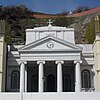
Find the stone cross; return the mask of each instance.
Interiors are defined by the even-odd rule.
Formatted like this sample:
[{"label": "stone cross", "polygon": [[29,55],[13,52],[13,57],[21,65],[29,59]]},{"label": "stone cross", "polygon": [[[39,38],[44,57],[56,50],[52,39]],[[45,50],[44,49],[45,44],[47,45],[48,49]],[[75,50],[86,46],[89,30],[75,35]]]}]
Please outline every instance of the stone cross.
[{"label": "stone cross", "polygon": [[50,18],[48,22],[46,22],[50,25],[47,26],[53,26],[51,24],[53,23]]}]

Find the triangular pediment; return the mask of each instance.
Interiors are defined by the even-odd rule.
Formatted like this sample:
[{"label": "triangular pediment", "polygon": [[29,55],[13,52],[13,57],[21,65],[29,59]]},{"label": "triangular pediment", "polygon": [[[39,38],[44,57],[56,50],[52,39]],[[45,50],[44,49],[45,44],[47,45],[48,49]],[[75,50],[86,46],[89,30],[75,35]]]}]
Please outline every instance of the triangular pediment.
[{"label": "triangular pediment", "polygon": [[23,46],[24,47],[19,48],[19,51],[80,51],[83,49],[81,47],[77,46],[76,45],[63,40],[56,38],[52,36],[48,36],[46,37],[36,41]]}]

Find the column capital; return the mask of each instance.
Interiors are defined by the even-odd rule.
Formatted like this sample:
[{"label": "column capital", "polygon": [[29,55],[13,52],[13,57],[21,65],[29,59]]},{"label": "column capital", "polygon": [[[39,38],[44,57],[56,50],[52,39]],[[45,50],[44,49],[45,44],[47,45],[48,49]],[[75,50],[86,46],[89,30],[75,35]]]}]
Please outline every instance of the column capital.
[{"label": "column capital", "polygon": [[79,63],[81,64],[82,62],[82,60],[76,60],[75,59],[74,64]]},{"label": "column capital", "polygon": [[41,64],[39,63],[45,64],[45,61],[37,61],[37,64]]},{"label": "column capital", "polygon": [[60,61],[55,61],[56,65],[57,64],[59,63],[64,64],[64,61],[62,61],[58,60]]},{"label": "column capital", "polygon": [[21,66],[21,64],[25,64],[26,66],[27,62],[28,61],[21,61],[20,64]]}]

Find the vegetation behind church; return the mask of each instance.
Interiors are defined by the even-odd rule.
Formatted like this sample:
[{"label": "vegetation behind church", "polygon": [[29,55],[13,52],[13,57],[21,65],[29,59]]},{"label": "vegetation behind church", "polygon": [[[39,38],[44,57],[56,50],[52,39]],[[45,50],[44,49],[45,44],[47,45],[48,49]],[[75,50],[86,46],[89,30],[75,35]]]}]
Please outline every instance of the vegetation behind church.
[{"label": "vegetation behind church", "polygon": [[[24,43],[25,39],[25,30],[28,28],[33,28],[37,26],[42,26],[47,25],[47,22],[49,18],[45,18],[39,19],[35,17],[34,17],[31,15],[38,14],[40,13],[34,12],[29,9],[24,5],[20,5],[18,6],[9,6],[5,7],[1,6],[0,9],[0,18],[1,20],[5,20],[6,22],[6,26],[5,41],[9,44],[15,43],[19,44],[20,43]],[[82,41],[89,41],[86,43],[92,43],[94,39],[94,30],[93,21],[93,17],[90,18],[92,19],[84,24],[84,28],[83,29],[83,24],[85,21],[87,17],[85,16],[86,17],[76,18],[70,18],[66,17],[66,14],[68,14],[68,12],[63,12],[59,14],[57,14],[55,18],[52,18],[53,24],[54,25],[68,27],[74,27],[76,30],[78,32],[75,32],[77,41],[75,42],[80,43]],[[83,8],[80,7],[80,9],[77,8],[74,12],[74,13],[82,10]],[[79,28],[75,28],[75,27],[79,25],[80,26]],[[84,33],[84,37],[83,34],[79,34],[83,32]],[[87,8],[86,8],[87,11],[89,9]],[[85,10],[85,6],[84,9]],[[42,14],[41,12],[40,14]]]}]

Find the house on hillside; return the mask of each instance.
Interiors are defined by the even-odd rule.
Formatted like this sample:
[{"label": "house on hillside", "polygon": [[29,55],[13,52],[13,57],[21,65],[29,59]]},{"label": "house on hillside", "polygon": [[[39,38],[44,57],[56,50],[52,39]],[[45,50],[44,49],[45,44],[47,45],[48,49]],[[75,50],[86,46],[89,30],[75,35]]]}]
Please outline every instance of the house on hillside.
[{"label": "house on hillside", "polygon": [[95,7],[97,8],[93,8],[89,10],[78,13],[68,15],[67,17],[79,17],[92,15],[95,14],[93,15],[98,14],[100,14],[100,7]]}]

